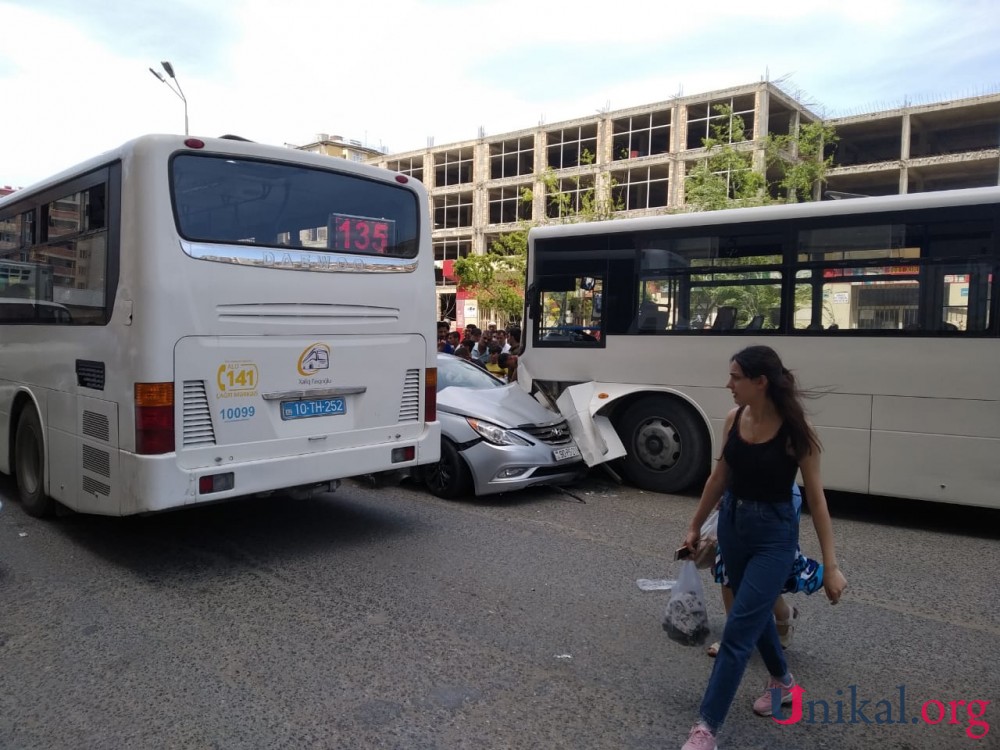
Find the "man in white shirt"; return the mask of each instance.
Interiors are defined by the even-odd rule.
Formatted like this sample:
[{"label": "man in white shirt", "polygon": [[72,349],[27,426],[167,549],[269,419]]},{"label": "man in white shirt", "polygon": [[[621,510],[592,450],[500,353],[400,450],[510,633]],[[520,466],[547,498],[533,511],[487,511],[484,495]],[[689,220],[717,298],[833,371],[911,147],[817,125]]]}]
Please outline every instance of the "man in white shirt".
[{"label": "man in white shirt", "polygon": [[511,346],[508,340],[508,335],[506,330],[498,330],[496,336],[496,343],[501,346],[501,353],[509,353],[511,349]]}]

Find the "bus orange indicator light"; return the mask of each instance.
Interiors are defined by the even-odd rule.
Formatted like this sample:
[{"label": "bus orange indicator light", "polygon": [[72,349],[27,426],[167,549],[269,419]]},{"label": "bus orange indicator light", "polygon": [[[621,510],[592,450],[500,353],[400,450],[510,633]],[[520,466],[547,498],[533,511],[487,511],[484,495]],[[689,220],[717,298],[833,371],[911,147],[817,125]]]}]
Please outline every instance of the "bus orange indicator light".
[{"label": "bus orange indicator light", "polygon": [[436,421],[436,400],[437,372],[437,368],[427,368],[425,371],[425,386],[424,391],[425,403],[424,418],[426,422],[431,422]]},{"label": "bus orange indicator light", "polygon": [[609,398],[609,394],[603,392],[596,395],[600,399],[605,399]]},{"label": "bus orange indicator light", "polygon": [[160,455],[175,451],[174,403],[174,383],[136,383],[134,387],[135,391],[135,429],[136,453],[142,455]]},{"label": "bus orange indicator light", "polygon": [[154,407],[173,406],[174,400],[174,385],[171,381],[164,383],[135,383],[135,405],[139,407]]}]

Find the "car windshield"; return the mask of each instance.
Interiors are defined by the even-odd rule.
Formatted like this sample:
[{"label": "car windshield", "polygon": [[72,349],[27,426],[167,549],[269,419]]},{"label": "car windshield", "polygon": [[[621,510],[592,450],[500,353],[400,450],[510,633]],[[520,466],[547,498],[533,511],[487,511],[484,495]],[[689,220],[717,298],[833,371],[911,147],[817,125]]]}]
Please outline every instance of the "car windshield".
[{"label": "car windshield", "polygon": [[438,355],[437,391],[440,391],[448,387],[455,386],[476,389],[484,389],[504,387],[504,383],[483,369],[462,359],[449,355]]}]

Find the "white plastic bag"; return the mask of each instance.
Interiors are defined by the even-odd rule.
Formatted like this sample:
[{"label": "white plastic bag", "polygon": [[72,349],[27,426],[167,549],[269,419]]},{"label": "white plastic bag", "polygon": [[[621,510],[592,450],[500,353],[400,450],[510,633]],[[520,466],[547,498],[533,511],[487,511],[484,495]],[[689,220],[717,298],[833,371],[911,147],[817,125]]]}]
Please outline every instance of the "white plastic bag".
[{"label": "white plastic bag", "polygon": [[700,529],[700,534],[693,559],[698,569],[705,569],[711,567],[715,562],[718,533],[718,522],[719,514],[718,510],[713,510]]},{"label": "white plastic bag", "polygon": [[677,582],[675,579],[637,579],[636,582],[639,588],[644,591],[659,591],[663,590],[670,591]]},{"label": "white plastic bag", "polygon": [[694,561],[685,561],[676,585],[672,589],[663,620],[663,628],[671,639],[685,645],[695,646],[703,644],[710,632],[708,617],[704,601],[704,592],[698,571]]},{"label": "white plastic bag", "polygon": [[701,539],[710,539],[713,541],[717,541],[717,535],[719,512],[716,508],[708,517],[702,526],[700,532]]}]

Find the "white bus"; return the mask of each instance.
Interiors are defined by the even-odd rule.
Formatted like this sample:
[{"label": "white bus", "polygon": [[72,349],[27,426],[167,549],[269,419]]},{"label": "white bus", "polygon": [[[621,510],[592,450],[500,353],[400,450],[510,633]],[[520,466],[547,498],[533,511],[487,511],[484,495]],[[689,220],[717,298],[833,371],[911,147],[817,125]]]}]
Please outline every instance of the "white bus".
[{"label": "white bus", "polygon": [[806,403],[824,446],[824,481],[830,489],[1000,508],[1000,293],[1000,188],[984,188],[665,216],[532,229],[529,242],[528,321],[518,380],[555,398],[568,389],[576,404],[560,401],[560,408],[603,418],[608,429],[591,453],[623,447],[622,472],[639,487],[667,492],[688,488],[702,479],[721,450],[721,428],[733,401],[725,386],[729,358],[743,346],[763,342],[775,348],[812,398]]},{"label": "white bus", "polygon": [[433,262],[426,191],[407,176],[334,158],[234,139],[145,136],[0,201],[0,260],[10,268],[51,268],[51,284],[7,285],[0,291],[0,471],[14,475],[20,500],[31,514],[46,515],[55,501],[83,513],[126,515],[285,489],[301,494],[334,487],[338,478],[437,461],[441,434],[435,413],[436,345]]}]

